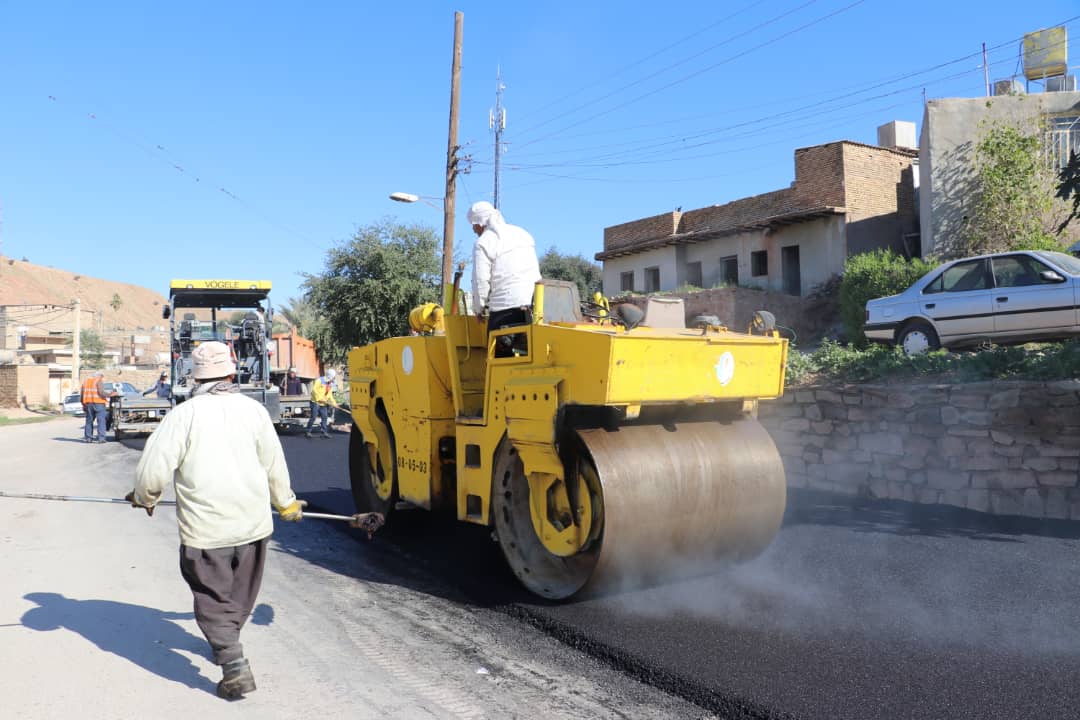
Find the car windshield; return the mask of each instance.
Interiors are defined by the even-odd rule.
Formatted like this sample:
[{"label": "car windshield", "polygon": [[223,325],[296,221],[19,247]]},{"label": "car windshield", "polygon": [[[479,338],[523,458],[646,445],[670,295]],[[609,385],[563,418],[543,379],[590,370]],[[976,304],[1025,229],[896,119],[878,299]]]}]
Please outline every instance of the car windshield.
[{"label": "car windshield", "polygon": [[1033,254],[1035,254],[1051,262],[1072,275],[1080,275],[1080,259],[1062,252],[1050,251],[1039,251]]}]

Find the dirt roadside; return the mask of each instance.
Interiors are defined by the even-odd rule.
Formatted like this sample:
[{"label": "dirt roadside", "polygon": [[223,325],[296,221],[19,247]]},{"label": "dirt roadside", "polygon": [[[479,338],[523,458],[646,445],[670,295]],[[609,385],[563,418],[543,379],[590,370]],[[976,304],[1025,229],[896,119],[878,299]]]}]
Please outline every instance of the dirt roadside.
[{"label": "dirt roadside", "polygon": [[[363,550],[324,523],[277,524],[259,604],[242,637],[260,689],[241,702],[229,704],[213,695],[220,672],[209,660],[207,646],[191,615],[191,597],[177,570],[177,539],[174,510],[164,507],[151,518],[126,506],[0,498],[0,555],[5,571],[5,592],[0,594],[0,697],[5,697],[5,716],[29,720],[60,718],[265,718],[328,717],[371,718],[699,718],[706,714],[699,708],[638,683],[497,612],[456,603],[372,563]],[[89,446],[79,442],[83,420],[65,418],[53,422],[0,427],[1,491],[120,497],[130,489],[138,452],[115,442]]]}]

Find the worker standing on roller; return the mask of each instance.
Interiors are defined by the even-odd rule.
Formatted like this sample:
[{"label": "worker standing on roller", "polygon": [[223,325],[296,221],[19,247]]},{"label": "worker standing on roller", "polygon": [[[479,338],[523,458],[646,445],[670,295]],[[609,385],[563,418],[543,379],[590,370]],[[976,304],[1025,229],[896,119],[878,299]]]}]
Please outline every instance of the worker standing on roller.
[{"label": "worker standing on roller", "polygon": [[254,607],[261,583],[269,538],[273,529],[271,501],[285,521],[301,521],[306,501],[298,500],[293,492],[283,450],[265,407],[240,393],[235,381],[236,365],[226,344],[214,341],[201,344],[192,353],[194,388],[191,399],[170,411],[148,441],[136,470],[135,489],[124,498],[151,515],[167,484],[174,483],[179,527],[181,573],[194,595],[195,619],[212,648],[214,663],[223,667],[223,677],[216,687],[218,696],[235,701],[257,688],[238,636]]},{"label": "worker standing on roller", "polygon": [[488,202],[481,201],[472,205],[468,213],[468,219],[478,237],[474,248],[473,269],[473,303],[475,315],[487,318],[488,331],[530,323],[529,310],[533,297],[535,283],[541,279],[533,237],[523,228],[506,223],[500,212]]}]

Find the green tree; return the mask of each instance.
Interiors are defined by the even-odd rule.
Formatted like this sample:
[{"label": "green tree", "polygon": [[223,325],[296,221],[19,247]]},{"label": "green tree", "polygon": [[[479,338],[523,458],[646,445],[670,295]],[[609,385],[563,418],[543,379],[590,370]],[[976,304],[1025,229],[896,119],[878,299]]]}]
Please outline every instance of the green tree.
[{"label": "green tree", "polygon": [[1062,243],[1056,236],[1053,194],[1055,175],[1049,164],[1045,149],[1045,133],[1039,123],[1027,127],[1005,122],[999,122],[987,126],[975,149],[975,195],[970,219],[957,249],[958,256],[1022,249],[1062,250]]},{"label": "green tree", "polygon": [[117,315],[118,311],[123,304],[122,300],[118,293],[114,293],[109,303],[114,311],[114,327],[119,327],[117,324]]},{"label": "green tree", "polygon": [[100,336],[94,331],[89,329],[82,329],[79,334],[80,344],[80,363],[84,366],[89,368],[98,369],[104,367],[105,361],[104,353],[105,349],[104,343]]},{"label": "green tree", "polygon": [[306,300],[314,309],[317,321],[303,323],[304,335],[314,342],[321,357],[329,362],[342,361],[349,348],[408,333],[408,312],[418,304],[435,300],[441,264],[436,254],[437,242],[434,229],[420,225],[399,225],[388,219],[359,229],[352,239],[328,251],[324,272],[317,274],[307,274],[303,285]]},{"label": "green tree", "polygon": [[278,314],[274,317],[283,319],[302,336],[305,336],[305,327],[314,324],[317,318],[316,311],[312,303],[305,298],[290,298],[287,304],[278,306]]},{"label": "green tree", "polygon": [[278,334],[285,334],[290,332],[292,326],[286,319],[275,314],[272,321],[271,333],[275,335]]},{"label": "green tree", "polygon": [[1069,162],[1063,167],[1058,176],[1058,184],[1056,190],[1056,197],[1067,203],[1071,202],[1071,206],[1066,217],[1058,227],[1058,233],[1064,231],[1071,221],[1080,217],[1080,159],[1075,150],[1071,150]]},{"label": "green tree", "polygon": [[867,343],[863,330],[865,319],[865,305],[868,300],[896,294],[904,290],[932,269],[936,264],[918,258],[908,259],[889,250],[878,250],[871,253],[864,253],[852,256],[846,261],[840,285],[839,299],[841,319],[848,342],[858,347],[864,347]]},{"label": "green tree", "polygon": [[591,300],[593,293],[602,289],[602,277],[601,266],[580,255],[563,255],[552,247],[541,257],[539,262],[541,275],[545,278],[575,282],[579,288],[580,298],[584,300]]}]

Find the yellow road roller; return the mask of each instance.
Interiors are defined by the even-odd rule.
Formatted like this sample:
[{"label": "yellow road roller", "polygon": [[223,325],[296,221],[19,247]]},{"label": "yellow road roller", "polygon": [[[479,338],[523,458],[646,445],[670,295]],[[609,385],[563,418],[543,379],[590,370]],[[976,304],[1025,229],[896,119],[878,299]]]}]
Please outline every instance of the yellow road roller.
[{"label": "yellow road roller", "polygon": [[782,395],[787,344],[766,322],[759,331],[733,332],[708,317],[690,327],[656,327],[649,314],[581,302],[574,284],[543,279],[536,286],[530,324],[488,332],[484,319],[458,311],[413,312],[421,333],[352,349],[348,356],[351,413],[350,476],[358,512],[384,512],[389,523],[399,502],[453,514],[462,521],[491,527],[511,570],[531,593],[553,599],[653,582],[716,562],[745,559],[762,552],[778,531],[785,508],[786,484],[780,457],[769,435],[756,420],[757,401]]}]

